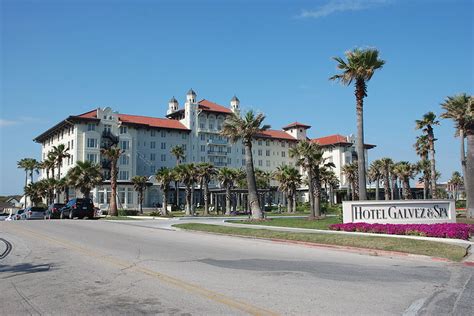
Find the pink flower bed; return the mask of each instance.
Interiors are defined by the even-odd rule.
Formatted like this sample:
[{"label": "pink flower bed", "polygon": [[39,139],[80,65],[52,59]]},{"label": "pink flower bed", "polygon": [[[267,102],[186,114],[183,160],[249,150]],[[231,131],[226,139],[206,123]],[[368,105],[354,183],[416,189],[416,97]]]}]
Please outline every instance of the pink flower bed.
[{"label": "pink flower bed", "polygon": [[334,224],[329,227],[332,230],[351,232],[358,232],[377,233],[399,235],[413,235],[430,237],[447,238],[462,239],[467,240],[474,235],[474,224],[452,223],[428,224],[379,224],[357,223],[347,223],[345,224]]}]

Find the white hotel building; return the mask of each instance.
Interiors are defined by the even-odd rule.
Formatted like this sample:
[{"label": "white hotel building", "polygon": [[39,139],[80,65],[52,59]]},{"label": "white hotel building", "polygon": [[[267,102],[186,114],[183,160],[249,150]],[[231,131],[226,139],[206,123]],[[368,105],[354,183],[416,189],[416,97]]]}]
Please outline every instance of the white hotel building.
[{"label": "white hotel building", "polygon": [[[162,167],[173,168],[176,164],[176,159],[170,153],[171,148],[178,145],[184,147],[186,157],[184,162],[208,162],[217,167],[241,168],[245,165],[244,150],[241,142],[233,144],[219,134],[226,115],[240,111],[240,100],[235,96],[231,99],[229,108],[204,99],[197,101],[195,92],[191,90],[187,93],[184,108],[180,108],[178,101],[173,97],[169,102],[166,118],[149,117],[136,115],[121,114],[108,107],[100,108],[78,115],[70,116],[36,137],[34,141],[42,145],[42,159],[46,158],[53,146],[64,144],[69,148],[70,158],[65,160],[61,169],[61,177],[65,176],[69,169],[73,167],[76,161],[89,160],[101,164],[107,179],[109,162],[101,158],[100,148],[115,143],[125,152],[119,159],[118,188],[119,208],[137,208],[137,197],[130,179],[138,174],[150,177],[151,184],[155,184],[153,174]],[[308,139],[305,133],[310,126],[296,122],[284,127],[280,130],[267,130],[256,137],[253,143],[253,154],[255,167],[267,171],[273,171],[278,166],[285,164],[294,165],[295,161],[289,157],[289,149],[300,140]],[[340,181],[342,189],[347,187],[347,182],[341,171],[341,167],[355,158],[355,149],[353,136],[330,135],[326,137],[311,139],[325,148],[324,156],[336,166],[334,170]],[[110,196],[110,186],[107,180],[92,191],[94,203],[102,209],[107,209]],[[144,207],[150,207],[161,202],[161,193],[156,185],[150,185],[145,195]],[[77,193],[70,189],[70,197],[74,197]],[[368,149],[374,145],[366,145]],[[219,185],[211,183],[211,187]]]}]

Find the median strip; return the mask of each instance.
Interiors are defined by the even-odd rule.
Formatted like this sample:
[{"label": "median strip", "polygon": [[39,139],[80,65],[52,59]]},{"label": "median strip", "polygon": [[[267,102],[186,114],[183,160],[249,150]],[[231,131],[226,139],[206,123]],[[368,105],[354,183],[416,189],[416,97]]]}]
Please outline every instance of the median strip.
[{"label": "median strip", "polygon": [[374,250],[421,255],[446,259],[453,261],[459,262],[467,255],[467,251],[466,247],[454,245],[431,241],[371,236],[352,236],[327,233],[323,234],[313,233],[302,233],[282,231],[277,231],[265,229],[257,229],[194,223],[175,224],[173,227],[188,230],[228,235],[242,237],[249,237],[265,239],[274,239],[310,243],[324,245],[341,246]]}]

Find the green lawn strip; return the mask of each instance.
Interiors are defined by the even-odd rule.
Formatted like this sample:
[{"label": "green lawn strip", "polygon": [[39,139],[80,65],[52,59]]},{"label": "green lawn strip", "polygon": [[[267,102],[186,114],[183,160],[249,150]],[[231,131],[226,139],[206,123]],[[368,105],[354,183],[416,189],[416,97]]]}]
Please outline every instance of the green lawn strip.
[{"label": "green lawn strip", "polygon": [[141,220],[141,219],[126,217],[128,216],[109,216],[107,217],[100,217],[99,220]]},{"label": "green lawn strip", "polygon": [[377,250],[392,251],[415,254],[448,259],[454,261],[461,261],[463,257],[467,254],[467,250],[463,247],[439,242],[389,237],[355,236],[351,235],[331,234],[305,233],[285,232],[262,229],[257,229],[234,227],[194,223],[172,225],[175,227],[188,230],[198,231],[239,236],[245,236],[269,239],[278,239],[299,241],[316,243],[321,244],[345,246],[370,249]]},{"label": "green lawn strip", "polygon": [[231,220],[227,222],[233,223],[255,225],[273,226],[282,227],[288,227],[301,228],[329,230],[329,225],[334,224],[341,223],[338,217],[327,217],[327,218],[316,220],[309,220],[305,218],[278,218],[268,219],[265,221],[259,221],[237,220]]}]

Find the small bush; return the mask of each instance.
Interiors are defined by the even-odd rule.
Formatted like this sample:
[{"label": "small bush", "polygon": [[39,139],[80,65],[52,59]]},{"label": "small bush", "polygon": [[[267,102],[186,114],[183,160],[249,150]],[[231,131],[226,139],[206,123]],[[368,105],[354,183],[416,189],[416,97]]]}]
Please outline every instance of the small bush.
[{"label": "small bush", "polygon": [[155,211],[150,212],[148,215],[151,216],[156,217],[161,216],[161,212]]},{"label": "small bush", "polygon": [[138,210],[121,209],[119,209],[118,212],[118,216],[137,216],[138,214]]},{"label": "small bush", "polygon": [[456,209],[465,209],[466,207],[466,200],[460,200],[456,201]]}]

